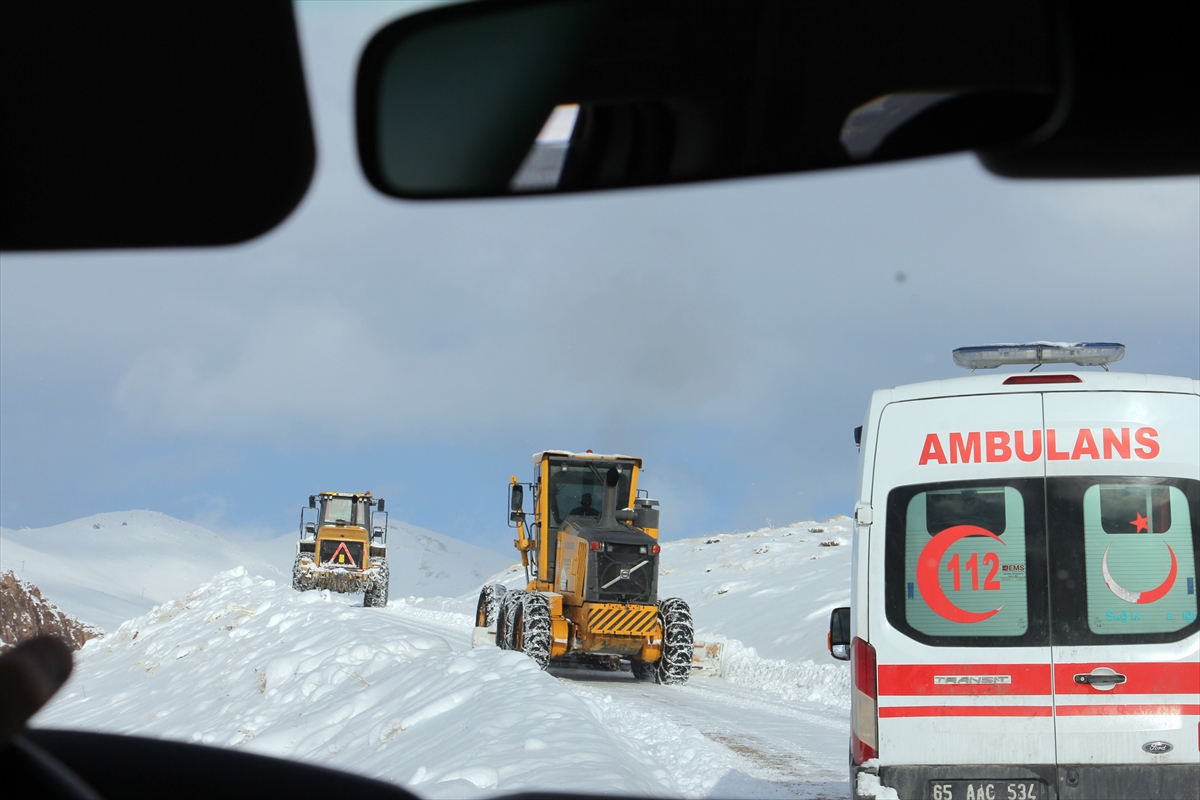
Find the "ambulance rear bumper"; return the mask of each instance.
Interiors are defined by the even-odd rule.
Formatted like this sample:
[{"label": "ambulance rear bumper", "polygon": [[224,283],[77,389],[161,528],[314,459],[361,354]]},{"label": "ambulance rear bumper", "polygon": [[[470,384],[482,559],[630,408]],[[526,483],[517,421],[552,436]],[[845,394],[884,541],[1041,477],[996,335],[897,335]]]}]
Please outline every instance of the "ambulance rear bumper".
[{"label": "ambulance rear bumper", "polygon": [[[952,800],[969,800],[961,790],[960,781],[970,781],[978,787],[986,783],[1039,782],[1046,787],[1045,800],[1093,800],[1118,797],[1124,800],[1157,800],[1194,798],[1200,785],[1200,764],[1132,764],[1094,765],[957,765],[883,765],[878,768],[879,783],[893,788],[903,800],[935,800],[935,785],[955,781]],[[851,764],[851,788],[855,787],[861,767]],[[1010,800],[1006,792],[998,792],[993,800]],[[857,799],[863,797],[855,790],[852,795]]]}]

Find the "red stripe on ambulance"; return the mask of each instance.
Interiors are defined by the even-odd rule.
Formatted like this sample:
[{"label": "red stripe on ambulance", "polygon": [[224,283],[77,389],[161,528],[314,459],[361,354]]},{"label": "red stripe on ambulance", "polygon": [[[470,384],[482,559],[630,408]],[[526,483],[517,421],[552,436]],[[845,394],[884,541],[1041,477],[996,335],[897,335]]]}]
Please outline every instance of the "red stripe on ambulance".
[{"label": "red stripe on ambulance", "polygon": [[1073,444],[1067,444],[1071,439],[1070,432],[1061,441],[1057,429],[1038,430],[950,432],[944,436],[931,432],[926,435],[917,464],[1002,463],[1015,459],[1026,462],[1038,461],[1044,453],[1047,460],[1075,460],[1154,459],[1160,454],[1157,429],[1142,426],[1131,433],[1131,428],[1104,428],[1096,432],[1089,428],[1079,429],[1075,434]]},{"label": "red stripe on ambulance", "polygon": [[1056,708],[1056,716],[1091,716],[1130,715],[1159,716],[1200,715],[1200,705],[1186,704],[1086,704],[1070,705],[1058,704]]},{"label": "red stripe on ambulance", "polygon": [[902,706],[880,707],[878,713],[881,718],[912,717],[936,717],[959,716],[986,717],[1048,717],[1052,715],[1052,709],[1050,705],[970,706],[931,706]]},{"label": "red stripe on ambulance", "polygon": [[[877,679],[879,696],[996,695],[1049,695],[1051,691],[1051,672],[1049,664],[1011,664],[987,664],[879,665]],[[964,679],[962,683],[940,682],[936,679],[954,676]],[[971,678],[979,679],[979,683],[970,682]]]}]

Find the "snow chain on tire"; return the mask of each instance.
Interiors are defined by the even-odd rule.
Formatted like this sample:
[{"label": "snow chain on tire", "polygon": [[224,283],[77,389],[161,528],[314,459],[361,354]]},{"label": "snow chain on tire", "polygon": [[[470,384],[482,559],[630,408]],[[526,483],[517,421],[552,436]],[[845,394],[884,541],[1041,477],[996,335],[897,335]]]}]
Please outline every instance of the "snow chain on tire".
[{"label": "snow chain on tire", "polygon": [[371,558],[372,567],[377,567],[380,575],[371,588],[364,592],[364,607],[386,607],[388,600],[390,581],[390,570],[387,560],[383,558]]},{"label": "snow chain on tire", "polygon": [[694,645],[693,620],[687,603],[679,598],[668,598],[659,602],[659,620],[663,633],[662,655],[657,663],[657,677],[659,683],[669,685],[685,684],[690,676]]},{"label": "snow chain on tire", "polygon": [[293,571],[292,588],[297,591],[307,591],[315,588],[314,580],[308,570],[302,569],[302,565],[306,562],[311,565],[313,563],[312,559],[303,554],[298,554],[294,560]]},{"label": "snow chain on tire", "polygon": [[505,587],[497,584],[487,584],[481,590],[476,611],[476,627],[491,628],[497,621],[499,605],[505,594]]},{"label": "snow chain on tire", "polygon": [[543,670],[548,666],[550,658],[551,638],[551,623],[549,602],[545,596],[539,593],[528,593],[520,605],[516,627],[522,651],[527,655]]},{"label": "snow chain on tire", "polygon": [[505,593],[501,601],[498,611],[496,633],[496,645],[502,649],[514,649],[514,642],[515,620],[517,610],[527,592],[518,590]]}]

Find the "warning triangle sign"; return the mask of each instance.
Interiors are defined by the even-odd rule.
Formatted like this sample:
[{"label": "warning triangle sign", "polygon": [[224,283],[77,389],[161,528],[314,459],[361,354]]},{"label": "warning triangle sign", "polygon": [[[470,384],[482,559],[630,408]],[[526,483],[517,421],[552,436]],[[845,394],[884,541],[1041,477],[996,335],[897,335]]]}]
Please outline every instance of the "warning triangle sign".
[{"label": "warning triangle sign", "polygon": [[326,562],[327,565],[356,567],[358,566],[355,562],[345,542],[342,542]]}]

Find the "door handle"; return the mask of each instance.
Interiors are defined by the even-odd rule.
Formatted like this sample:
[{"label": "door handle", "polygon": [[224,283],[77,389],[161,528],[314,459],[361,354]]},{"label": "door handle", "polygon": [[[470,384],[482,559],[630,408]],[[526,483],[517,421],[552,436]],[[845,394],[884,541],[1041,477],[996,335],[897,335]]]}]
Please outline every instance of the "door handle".
[{"label": "door handle", "polygon": [[1098,672],[1079,674],[1074,675],[1074,682],[1078,684],[1085,684],[1090,685],[1096,688],[1110,688],[1116,685],[1125,683],[1128,678],[1124,675],[1110,670],[1103,673]]}]

